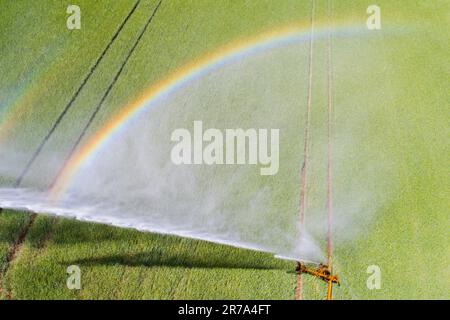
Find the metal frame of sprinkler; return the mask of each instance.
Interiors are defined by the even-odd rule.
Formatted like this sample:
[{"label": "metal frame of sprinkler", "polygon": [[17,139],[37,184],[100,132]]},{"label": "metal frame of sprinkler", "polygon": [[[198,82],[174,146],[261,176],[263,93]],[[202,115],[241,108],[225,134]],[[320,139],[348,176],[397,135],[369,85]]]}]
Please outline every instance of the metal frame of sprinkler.
[{"label": "metal frame of sprinkler", "polygon": [[329,265],[320,264],[315,267],[308,267],[304,262],[297,262],[296,274],[301,274],[305,273],[320,279],[327,283],[327,300],[332,300],[332,294],[333,284],[340,286],[340,280],[338,275],[332,273],[332,269]]}]

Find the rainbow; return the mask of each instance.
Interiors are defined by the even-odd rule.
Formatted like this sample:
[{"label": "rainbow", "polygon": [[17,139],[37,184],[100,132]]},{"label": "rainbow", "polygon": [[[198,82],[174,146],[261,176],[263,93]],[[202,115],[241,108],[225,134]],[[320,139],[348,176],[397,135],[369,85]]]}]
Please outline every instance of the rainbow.
[{"label": "rainbow", "polygon": [[[79,170],[94,157],[98,150],[120,131],[133,118],[137,116],[140,112],[156,105],[167,96],[184,87],[192,81],[198,79],[215,70],[229,63],[265,50],[308,40],[310,35],[310,25],[303,25],[296,24],[286,26],[270,32],[263,33],[255,37],[234,42],[212,53],[206,55],[180,68],[161,81],[151,86],[140,98],[126,106],[108,123],[74,153],[62,169],[50,191],[50,199],[57,200],[66,191]],[[314,34],[326,34],[318,29]]]},{"label": "rainbow", "polygon": [[[55,60],[59,52],[64,52],[67,48],[67,43],[62,40],[47,46],[48,50],[45,55],[46,59],[40,59],[39,62],[33,61],[35,67],[29,69],[21,79],[21,81],[15,84],[14,89],[8,90],[12,97],[12,101],[4,106],[0,106],[0,118],[0,144],[6,142],[11,135],[13,135],[16,128],[24,118],[33,116],[33,108],[42,96],[42,83],[52,83],[57,72],[60,72],[60,66],[48,62]],[[41,69],[40,65],[45,65]]]},{"label": "rainbow", "polygon": [[16,126],[20,123],[19,121],[25,117],[32,109],[32,103],[38,99],[41,87],[34,84],[39,83],[48,83],[51,76],[53,76],[47,69],[40,74],[32,73],[31,74],[30,78],[39,79],[39,81],[30,81],[30,83],[22,86],[19,90],[17,96],[11,104],[5,107],[0,114],[0,144],[6,142],[7,140],[12,134]]}]

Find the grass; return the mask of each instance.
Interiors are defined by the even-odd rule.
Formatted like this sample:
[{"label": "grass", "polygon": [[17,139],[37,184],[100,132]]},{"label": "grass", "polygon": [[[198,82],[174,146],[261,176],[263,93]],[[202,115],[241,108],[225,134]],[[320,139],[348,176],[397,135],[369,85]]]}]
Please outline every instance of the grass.
[{"label": "grass", "polygon": [[[448,4],[441,2],[430,4],[421,3],[407,10],[402,3],[379,2],[385,21],[395,21],[396,29],[411,36],[391,35],[385,26],[379,34],[363,43],[352,40],[334,41],[334,81],[336,149],[335,188],[335,215],[350,215],[357,225],[364,226],[355,238],[345,239],[345,233],[353,232],[351,228],[341,230],[336,226],[337,247],[335,254],[336,271],[343,277],[345,284],[335,292],[337,298],[392,299],[437,299],[448,298],[448,285],[443,283],[441,279],[449,279],[448,267],[449,255],[445,229],[448,224],[448,176],[445,172],[448,163],[443,152],[448,146],[443,120],[449,93],[441,88],[448,80],[443,71],[448,65],[443,58],[448,49],[448,33],[442,23],[447,15]],[[368,265],[378,265],[382,272],[382,290],[368,290],[366,286]],[[352,214],[351,204],[366,196],[373,201],[365,206],[366,215]],[[343,12],[351,6],[345,2],[339,2],[336,6],[336,11]],[[352,6],[360,11],[366,7],[368,3],[362,2]],[[317,197],[322,204],[324,196],[317,192]],[[370,189],[372,194],[366,195],[365,189]],[[351,127],[351,138],[347,133]]]},{"label": "grass", "polygon": [[[445,101],[449,101],[448,84],[448,4],[444,1],[412,5],[406,1],[384,1],[377,1],[382,9],[383,29],[368,37],[342,37],[334,40],[333,65],[336,146],[335,215],[353,219],[349,227],[336,226],[335,267],[344,284],[335,290],[336,299],[448,298],[449,258],[447,232],[449,199],[446,151],[448,146]],[[2,278],[2,286],[17,299],[116,299],[290,299],[294,297],[295,277],[292,263],[277,260],[266,254],[199,241],[44,216],[38,216],[18,255]],[[64,107],[133,5],[132,1],[79,2],[83,16],[81,31],[69,32],[65,29],[65,5],[49,1],[38,3],[9,1],[2,3],[0,30],[5,30],[0,39],[2,73],[0,77],[0,120],[11,110],[15,111],[6,124],[15,124],[6,132],[7,140],[27,150],[36,146]],[[309,21],[309,4],[298,1],[282,1],[275,8],[272,1],[235,2],[198,0],[193,2],[165,1],[121,75],[88,133],[93,134],[124,105],[133,100],[149,86],[182,65],[235,39],[253,35],[295,21]],[[44,150],[44,156],[56,150],[64,155],[69,151],[79,133],[81,122],[85,122],[116,73],[157,1],[143,1],[111,47]],[[314,231],[321,240],[325,218],[325,163],[324,151],[326,96],[326,41],[318,40],[315,45],[312,128],[312,177],[308,222],[318,228]],[[298,126],[286,125],[288,147],[281,154],[282,163],[291,163],[280,170],[279,179],[272,182],[272,215],[296,210],[299,185],[296,159],[302,159],[303,128],[301,120]],[[5,270],[7,252],[28,222],[28,214],[5,211],[0,214],[0,263]],[[300,76],[295,78],[278,66],[268,66],[266,72],[297,81],[291,86],[279,86],[280,96],[300,87],[297,99],[306,101],[307,48],[298,55]],[[358,23],[358,30],[364,30],[366,8],[372,1],[334,1],[334,18]],[[72,264],[81,265],[83,290],[73,291],[66,289],[66,267]],[[367,267],[373,264],[380,266],[382,273],[382,290],[367,290]],[[325,284],[306,277],[305,298],[322,299],[325,294]],[[274,115],[270,120],[284,125],[293,118],[302,120],[304,109]],[[204,115],[206,104],[180,114],[180,122]],[[317,0],[317,20],[326,21],[326,2]],[[224,118],[231,123],[241,116],[238,103]],[[48,170],[44,157],[38,158],[31,171],[38,172]],[[54,178],[38,179],[31,174],[26,181],[43,187]],[[246,184],[248,195],[258,190],[262,181],[255,179]],[[211,111],[204,116],[210,123],[221,122]],[[249,112],[240,121],[251,124],[254,119]],[[246,86],[236,89],[236,96],[245,96]],[[19,173],[10,172],[1,182],[9,181]],[[359,211],[352,212],[352,203],[360,201]],[[28,159],[23,156],[16,167],[21,168]],[[22,63],[16,64],[18,54]]]},{"label": "grass", "polygon": [[[155,299],[210,298],[250,298],[255,296],[262,299],[276,297],[282,299],[289,298],[290,293],[283,289],[292,285],[292,275],[287,273],[288,265],[274,259],[267,255],[215,245],[210,243],[143,233],[100,225],[84,224],[70,220],[39,217],[30,233],[20,257],[9,274],[7,280],[14,297],[30,299],[42,297],[64,299],[82,298],[119,299]],[[73,264],[79,265],[82,271],[82,291],[68,291],[65,283],[67,278],[66,267]],[[267,277],[270,281],[262,281]]]}]

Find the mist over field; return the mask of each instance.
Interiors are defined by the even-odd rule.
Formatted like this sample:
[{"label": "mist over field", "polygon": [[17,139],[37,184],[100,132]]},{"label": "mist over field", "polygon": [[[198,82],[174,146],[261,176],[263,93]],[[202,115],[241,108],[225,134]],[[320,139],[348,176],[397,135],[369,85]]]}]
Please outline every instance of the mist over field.
[{"label": "mist over field", "polygon": [[[302,141],[304,119],[305,71],[301,53],[307,51],[308,41],[272,49],[228,64],[192,82],[157,104],[152,104],[126,124],[102,146],[95,156],[87,160],[60,199],[53,200],[46,194],[44,185],[50,175],[55,177],[66,159],[58,154],[59,150],[48,150],[42,156],[44,165],[30,173],[27,179],[30,189],[0,189],[0,203],[2,207],[28,210],[155,232],[177,235],[270,252],[282,257],[313,262],[323,262],[325,257],[320,241],[326,237],[327,226],[325,216],[325,179],[321,180],[325,174],[326,144],[324,132],[315,132],[312,160],[315,174],[311,179],[317,189],[312,206],[307,208],[307,225],[302,229],[299,223],[298,200],[300,189],[300,170],[303,159]],[[185,128],[193,135],[193,123],[197,120],[203,121],[203,130],[214,128],[225,132],[225,129],[280,129],[280,172],[272,176],[261,176],[260,171],[261,164],[175,165],[170,158],[171,152],[176,143],[170,140],[171,133],[178,128]],[[386,163],[366,162],[355,175],[344,164],[360,142],[354,131],[355,123],[348,122],[345,132],[335,132],[337,140],[334,144],[338,178],[351,179],[344,190],[340,189],[335,195],[336,211],[336,240],[349,239],[357,235],[360,224],[369,222],[385,199],[376,199],[374,188],[384,188],[379,178]],[[8,150],[9,156],[1,159],[4,175],[19,172],[14,160],[15,152]],[[317,119],[324,110],[319,104],[313,115],[317,128],[326,126]]]}]

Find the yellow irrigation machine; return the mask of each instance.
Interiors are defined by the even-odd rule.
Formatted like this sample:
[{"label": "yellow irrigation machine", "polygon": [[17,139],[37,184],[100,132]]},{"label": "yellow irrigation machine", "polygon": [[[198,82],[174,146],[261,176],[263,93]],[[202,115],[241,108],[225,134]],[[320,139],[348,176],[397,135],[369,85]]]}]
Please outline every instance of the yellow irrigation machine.
[{"label": "yellow irrigation machine", "polygon": [[320,279],[328,283],[327,298],[328,300],[332,300],[332,289],[334,283],[340,286],[340,281],[338,275],[332,273],[332,267],[322,264],[320,264],[316,267],[309,267],[305,264],[299,261],[296,271],[298,273],[304,273],[309,274]]}]

